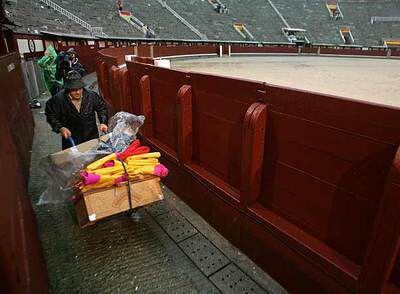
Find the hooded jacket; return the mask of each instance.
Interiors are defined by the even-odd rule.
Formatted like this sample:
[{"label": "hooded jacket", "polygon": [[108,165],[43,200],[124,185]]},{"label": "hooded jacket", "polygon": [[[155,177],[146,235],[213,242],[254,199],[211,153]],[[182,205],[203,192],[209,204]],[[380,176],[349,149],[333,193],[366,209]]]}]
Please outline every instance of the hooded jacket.
[{"label": "hooded jacket", "polygon": [[45,84],[47,89],[50,91],[53,89],[54,85],[58,86],[62,86],[63,84],[62,80],[57,80],[55,76],[56,72],[56,62],[57,54],[52,46],[48,46],[47,50],[50,54],[44,56],[40,59],[38,61],[38,65],[42,68],[44,77]]},{"label": "hooded jacket", "polygon": [[[79,113],[71,101],[66,90],[62,90],[55,96],[47,101],[45,109],[46,118],[51,127],[54,132],[59,133],[62,127],[66,127],[71,131],[72,137],[76,144],[79,144],[99,137],[96,121],[96,113],[101,124],[107,124],[108,118],[107,108],[103,99],[95,92],[83,89],[83,93],[81,105]],[[62,143],[63,149],[71,147],[69,141],[63,138]]]}]

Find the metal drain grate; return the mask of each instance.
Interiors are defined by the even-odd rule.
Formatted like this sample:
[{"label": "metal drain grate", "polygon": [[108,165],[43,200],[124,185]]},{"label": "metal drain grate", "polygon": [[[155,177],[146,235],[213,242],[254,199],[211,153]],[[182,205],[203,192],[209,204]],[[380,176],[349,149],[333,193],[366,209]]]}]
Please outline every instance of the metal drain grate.
[{"label": "metal drain grate", "polygon": [[244,273],[234,264],[230,264],[224,268],[220,271],[211,276],[210,279],[223,293],[239,293],[246,294],[265,293],[269,293],[258,285]]},{"label": "metal drain grate", "polygon": [[218,249],[201,234],[195,235],[178,244],[182,249],[189,257],[201,270],[206,276],[208,276],[225,266],[230,262]]},{"label": "metal drain grate", "polygon": [[175,211],[170,211],[169,213],[160,215],[156,217],[156,221],[161,225],[167,233],[175,242],[179,242],[197,233],[197,231],[185,218]]},{"label": "metal drain grate", "polygon": [[146,207],[146,211],[150,213],[152,216],[156,216],[170,212],[171,209],[168,207],[166,202],[164,201],[159,201],[154,204]]}]

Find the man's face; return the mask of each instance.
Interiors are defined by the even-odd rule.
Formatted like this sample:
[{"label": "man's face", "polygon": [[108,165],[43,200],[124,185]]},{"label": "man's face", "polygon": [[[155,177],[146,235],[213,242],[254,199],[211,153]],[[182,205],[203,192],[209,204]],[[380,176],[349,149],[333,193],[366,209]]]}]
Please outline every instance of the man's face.
[{"label": "man's face", "polygon": [[80,89],[71,89],[70,91],[70,95],[72,99],[76,99],[77,100],[81,99],[83,91],[83,88],[78,88]]}]

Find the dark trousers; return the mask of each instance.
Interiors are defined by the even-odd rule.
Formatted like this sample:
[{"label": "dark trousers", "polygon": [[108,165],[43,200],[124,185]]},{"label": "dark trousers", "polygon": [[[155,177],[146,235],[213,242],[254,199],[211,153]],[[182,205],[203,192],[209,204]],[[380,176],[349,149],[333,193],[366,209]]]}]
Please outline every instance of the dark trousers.
[{"label": "dark trousers", "polygon": [[50,90],[51,96],[52,97],[54,97],[62,88],[58,83],[54,83]]}]

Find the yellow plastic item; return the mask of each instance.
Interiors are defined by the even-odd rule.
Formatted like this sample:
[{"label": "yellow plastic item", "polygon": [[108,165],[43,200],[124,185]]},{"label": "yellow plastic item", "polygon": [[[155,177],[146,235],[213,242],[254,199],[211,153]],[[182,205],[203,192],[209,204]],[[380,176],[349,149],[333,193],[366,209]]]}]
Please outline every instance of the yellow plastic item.
[{"label": "yellow plastic item", "polygon": [[162,155],[158,152],[151,152],[153,153],[148,153],[136,155],[133,155],[129,157],[127,157],[126,161],[135,159],[139,159],[156,158],[160,158],[161,156]]},{"label": "yellow plastic item", "polygon": [[112,153],[108,155],[88,165],[86,168],[88,171],[92,171],[96,169],[102,168],[103,164],[109,161],[117,159],[115,153]]},{"label": "yellow plastic item", "polygon": [[109,175],[114,174],[118,172],[123,171],[123,168],[121,164],[120,166],[116,166],[112,167],[98,169],[90,171],[91,172],[100,175]]}]

